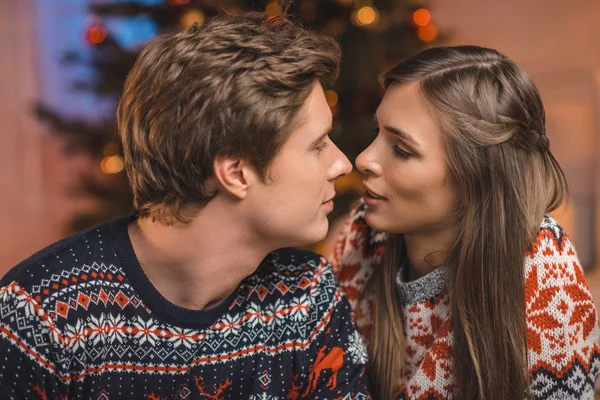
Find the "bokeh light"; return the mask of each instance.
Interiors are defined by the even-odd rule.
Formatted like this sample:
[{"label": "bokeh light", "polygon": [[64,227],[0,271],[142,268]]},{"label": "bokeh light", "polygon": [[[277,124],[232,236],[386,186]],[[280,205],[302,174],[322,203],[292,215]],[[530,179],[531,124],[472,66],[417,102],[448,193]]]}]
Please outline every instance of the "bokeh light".
[{"label": "bokeh light", "polygon": [[106,157],[102,160],[100,166],[103,173],[110,174],[116,174],[120,172],[124,169],[124,162],[122,157],[118,155]]},{"label": "bokeh light", "polygon": [[202,26],[206,20],[206,16],[204,12],[198,9],[190,9],[184,14],[182,16],[180,20],[180,24],[183,28],[187,28],[191,26],[195,23],[198,23],[199,26]]},{"label": "bokeh light", "polygon": [[331,90],[326,90],[325,93],[326,100],[329,106],[332,107],[336,106],[336,105],[338,102],[338,95],[335,91],[330,89]]},{"label": "bokeh light", "polygon": [[357,11],[356,18],[359,25],[365,26],[373,24],[377,18],[377,11],[373,7],[369,6],[364,6]]},{"label": "bokeh light", "polygon": [[107,36],[107,32],[105,28],[101,26],[91,26],[86,32],[86,33],[85,37],[87,42],[91,44],[99,44],[103,42],[106,38]]},{"label": "bokeh light", "polygon": [[423,26],[418,28],[418,32],[417,33],[420,40],[424,42],[431,42],[436,39],[438,35],[438,31],[436,27],[432,24],[427,24],[429,25]]},{"label": "bokeh light", "polygon": [[268,4],[265,9],[266,12],[269,17],[276,17],[281,15],[282,11],[281,5],[277,1],[273,1]]},{"label": "bokeh light", "polygon": [[424,8],[420,8],[413,13],[413,17],[412,18],[415,25],[423,27],[428,25],[431,21],[431,14],[428,10]]}]

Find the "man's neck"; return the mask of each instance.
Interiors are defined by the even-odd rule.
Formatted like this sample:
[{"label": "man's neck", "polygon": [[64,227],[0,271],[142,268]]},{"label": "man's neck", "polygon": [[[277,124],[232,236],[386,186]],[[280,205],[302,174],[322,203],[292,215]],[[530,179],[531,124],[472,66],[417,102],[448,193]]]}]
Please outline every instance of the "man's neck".
[{"label": "man's neck", "polygon": [[252,235],[245,227],[241,226],[235,215],[212,207],[210,211],[205,209],[189,223],[167,226],[154,222],[149,218],[140,219],[130,224],[128,229],[134,250],[142,268],[152,283],[162,296],[175,305],[188,309],[199,310],[214,307],[227,298],[236,288],[243,279],[253,273],[264,258],[272,249],[256,240],[256,235]]}]

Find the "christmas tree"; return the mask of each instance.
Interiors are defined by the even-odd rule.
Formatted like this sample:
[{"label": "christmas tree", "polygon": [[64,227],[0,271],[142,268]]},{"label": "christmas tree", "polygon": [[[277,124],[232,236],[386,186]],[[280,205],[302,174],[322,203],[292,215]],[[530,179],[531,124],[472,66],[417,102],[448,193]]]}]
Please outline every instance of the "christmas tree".
[{"label": "christmas tree", "polygon": [[[75,231],[131,212],[132,197],[123,168],[123,161],[115,123],[115,110],[125,77],[135,60],[141,46],[131,48],[120,42],[118,29],[111,30],[108,21],[142,19],[151,23],[155,32],[183,29],[195,23],[203,24],[209,17],[226,13],[234,14],[250,10],[264,10],[271,16],[279,15],[283,10],[278,0],[171,0],[159,1],[139,0],[126,2],[106,2],[94,4],[90,7],[90,23],[83,37],[93,49],[86,55],[71,53],[66,55],[66,62],[88,64],[94,72],[94,79],[73,82],[73,89],[89,91],[110,106],[111,111],[94,122],[70,119],[43,105],[37,107],[37,115],[52,126],[54,131],[66,138],[68,152],[84,152],[97,160],[97,168],[81,177],[78,192],[96,198],[98,206],[96,210],[73,217],[69,229]],[[422,6],[405,0],[294,0],[288,12],[305,26],[333,37],[340,43],[343,54],[341,74],[336,86],[326,91],[327,100],[335,117],[334,131],[330,136],[352,161],[374,138],[373,114],[384,92],[379,78],[383,72],[400,60],[441,39],[428,10]],[[349,206],[360,194],[360,180],[354,173],[336,183],[338,195],[332,219],[348,211]]]}]

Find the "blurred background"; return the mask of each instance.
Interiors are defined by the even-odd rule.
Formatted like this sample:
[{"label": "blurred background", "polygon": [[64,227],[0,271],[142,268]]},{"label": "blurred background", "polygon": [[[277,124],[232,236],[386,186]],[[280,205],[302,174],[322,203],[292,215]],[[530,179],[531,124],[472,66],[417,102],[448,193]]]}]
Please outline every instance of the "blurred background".
[{"label": "blurred background", "polygon": [[[41,248],[73,232],[131,212],[131,202],[114,122],[115,106],[126,75],[141,47],[163,30],[184,28],[196,22],[201,25],[211,16],[226,12],[234,14],[246,10],[265,10],[273,16],[282,12],[278,0],[139,0],[135,1],[45,0],[0,0],[0,185],[0,276],[21,260]],[[600,2],[596,0],[529,0],[525,2],[514,0],[430,0],[426,3],[406,0],[294,0],[293,12],[308,26],[337,38],[343,49],[342,74],[337,84],[325,93],[336,119],[333,139],[352,160],[374,138],[372,116],[382,94],[380,74],[401,59],[431,45],[472,44],[494,47],[518,62],[532,75],[545,101],[552,150],[565,169],[571,189],[571,202],[555,215],[573,239],[597,301],[600,297],[599,250],[600,166],[599,162],[600,104]],[[359,175],[353,174],[339,182],[336,208],[331,217],[334,232],[347,209],[361,194]],[[331,242],[325,241],[314,248],[324,253]]]}]

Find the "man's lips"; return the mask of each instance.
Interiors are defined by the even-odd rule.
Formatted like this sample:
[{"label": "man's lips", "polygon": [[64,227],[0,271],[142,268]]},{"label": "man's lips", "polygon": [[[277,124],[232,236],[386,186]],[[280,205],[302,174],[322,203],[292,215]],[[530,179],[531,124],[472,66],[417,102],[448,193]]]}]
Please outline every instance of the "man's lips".
[{"label": "man's lips", "polygon": [[323,204],[327,203],[331,201],[333,201],[336,196],[335,194],[323,202]]}]

